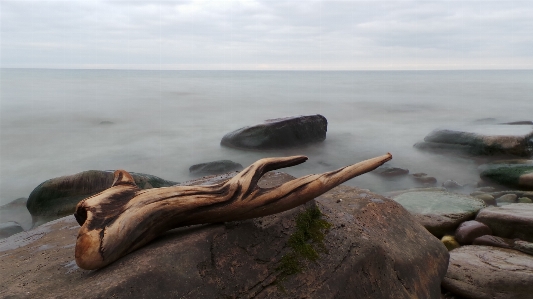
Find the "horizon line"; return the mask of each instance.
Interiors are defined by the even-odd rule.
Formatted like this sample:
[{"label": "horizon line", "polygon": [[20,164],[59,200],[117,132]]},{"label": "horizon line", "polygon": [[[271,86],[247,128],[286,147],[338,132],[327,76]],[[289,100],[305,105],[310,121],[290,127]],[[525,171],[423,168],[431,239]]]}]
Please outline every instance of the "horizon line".
[{"label": "horizon line", "polygon": [[23,70],[21,69],[30,70],[100,70],[123,71],[259,71],[259,72],[263,71],[267,72],[274,71],[285,71],[289,72],[293,71],[297,72],[304,71],[344,72],[363,71],[531,71],[533,68],[467,68],[463,69],[459,68],[455,69],[441,69],[437,68],[433,69],[376,69],[373,68],[369,69],[168,69],[138,68],[86,68],[82,67],[78,68],[66,68],[44,67],[0,67],[3,70]]}]

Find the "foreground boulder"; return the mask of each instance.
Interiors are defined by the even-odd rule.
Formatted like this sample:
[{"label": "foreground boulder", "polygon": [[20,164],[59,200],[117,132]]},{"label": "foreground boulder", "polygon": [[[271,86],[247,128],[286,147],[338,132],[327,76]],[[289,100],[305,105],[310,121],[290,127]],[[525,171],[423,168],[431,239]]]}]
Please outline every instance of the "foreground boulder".
[{"label": "foreground boulder", "polygon": [[232,171],[239,171],[243,169],[243,167],[241,164],[234,162],[230,160],[220,160],[204,163],[192,165],[189,169],[190,174],[195,175],[209,175],[220,174]]},{"label": "foreground boulder", "polygon": [[0,207],[0,222],[9,222],[13,221],[18,223],[24,230],[30,229],[32,225],[32,218],[26,206],[27,202],[27,198],[19,198],[11,202]]},{"label": "foreground boulder", "polygon": [[515,250],[484,246],[471,245],[458,248],[450,252],[450,260],[448,270],[442,284],[445,289],[455,294],[465,298],[488,299],[530,299],[533,293],[533,256]]},{"label": "foreground boulder", "polygon": [[[496,125],[492,126],[473,127],[471,131],[443,130],[435,130],[426,136],[423,143],[418,143],[414,146],[421,149],[438,149],[451,150],[455,149],[462,150],[474,155],[512,155],[524,157],[530,157],[533,153],[533,133],[529,126],[509,126]],[[507,129],[512,128],[512,130]]]},{"label": "foreground boulder", "polygon": [[310,115],[308,116],[299,116],[266,120],[264,123],[252,126],[244,127],[229,133],[224,136],[221,141],[221,145],[231,147],[247,149],[264,150],[294,147],[312,143],[325,141],[327,129],[327,119],[321,115]]},{"label": "foreground boulder", "polygon": [[424,226],[427,230],[437,237],[440,238],[447,233],[453,233],[462,222],[473,219],[478,211],[485,207],[485,203],[479,199],[464,195],[446,192],[415,191],[403,193],[394,197],[394,200],[401,204],[405,208],[414,215],[418,222]]},{"label": "foreground boulder", "polygon": [[[440,283],[446,271],[448,256],[446,248],[413,219],[408,212],[392,200],[353,187],[339,186],[303,206],[278,214],[250,220],[176,229],[165,234],[148,245],[97,271],[80,270],[74,262],[74,245],[79,226],[71,215],[11,237],[0,242],[0,297],[72,298],[77,297],[106,298],[110,297],[129,298],[309,298],[440,298]],[[323,212],[322,218],[332,225],[325,234],[316,262],[302,261],[303,272],[284,276],[280,267],[281,258],[290,253],[288,241],[297,231],[295,220],[299,214],[315,206]],[[292,179],[288,174],[269,173],[259,182],[262,188],[272,187]],[[189,184],[209,184],[219,181],[211,177],[191,182]]]},{"label": "foreground boulder", "polygon": [[513,204],[510,204],[499,207],[489,207],[480,211],[476,218],[476,220],[485,224],[492,229],[493,235],[505,238],[516,238],[527,241],[533,242],[533,204],[527,203],[517,203]]},{"label": "foreground boulder", "polygon": [[[113,171],[107,171],[89,170],[72,175],[64,176],[48,180],[42,183],[33,190],[30,195],[27,202],[27,207],[32,217],[34,226],[40,225],[44,223],[73,213],[77,203],[81,200],[98,193],[108,188],[113,184]],[[139,173],[131,173],[137,185],[142,189],[165,187],[171,186],[177,184],[176,182],[168,181],[155,176]]]}]

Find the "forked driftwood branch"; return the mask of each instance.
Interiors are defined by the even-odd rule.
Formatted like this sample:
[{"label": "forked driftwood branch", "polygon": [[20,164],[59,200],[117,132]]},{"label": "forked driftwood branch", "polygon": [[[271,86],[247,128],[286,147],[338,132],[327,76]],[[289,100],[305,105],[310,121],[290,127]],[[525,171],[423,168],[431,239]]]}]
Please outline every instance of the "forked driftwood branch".
[{"label": "forked driftwood branch", "polygon": [[114,172],[115,179],[111,187],[78,203],[74,216],[81,226],[76,242],[75,257],[77,265],[85,270],[100,268],[141,247],[167,230],[189,225],[241,220],[270,215],[294,208],[320,195],[354,177],[374,169],[393,158],[389,153],[327,173],[309,175],[292,180],[277,187],[269,188],[261,188],[257,186],[259,179],[268,171],[296,165],[306,161],[308,157],[298,156],[262,159],[254,163],[226,182],[207,186],[180,186],[143,190],[138,188],[130,174],[122,169]]}]

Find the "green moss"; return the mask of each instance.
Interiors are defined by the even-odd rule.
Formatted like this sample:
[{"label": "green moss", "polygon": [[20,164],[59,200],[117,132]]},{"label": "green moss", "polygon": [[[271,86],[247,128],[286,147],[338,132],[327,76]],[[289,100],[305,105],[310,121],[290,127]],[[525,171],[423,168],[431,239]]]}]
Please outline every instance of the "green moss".
[{"label": "green moss", "polygon": [[533,172],[533,166],[514,166],[510,167],[503,167],[488,169],[484,171],[480,174],[481,177],[490,179],[498,183],[506,186],[515,187],[519,187],[519,180],[520,176],[528,173]]},{"label": "green moss", "polygon": [[282,282],[290,275],[301,273],[304,269],[304,259],[315,262],[319,257],[319,253],[326,253],[327,251],[323,242],[325,237],[325,231],[331,227],[331,224],[322,218],[322,214],[318,207],[311,207],[297,216],[296,223],[296,231],[289,237],[288,244],[290,251],[282,257],[276,270],[280,271],[277,281]]}]

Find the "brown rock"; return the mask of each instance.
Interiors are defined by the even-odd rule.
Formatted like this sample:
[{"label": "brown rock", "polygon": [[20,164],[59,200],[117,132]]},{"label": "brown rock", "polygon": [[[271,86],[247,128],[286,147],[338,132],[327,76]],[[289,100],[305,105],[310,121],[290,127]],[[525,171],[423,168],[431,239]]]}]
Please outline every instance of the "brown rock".
[{"label": "brown rock", "polygon": [[[326,233],[324,243],[327,253],[321,253],[316,263],[306,263],[302,273],[289,276],[279,285],[277,267],[282,256],[288,252],[287,244],[289,237],[295,230],[295,216],[307,207],[302,206],[286,212],[256,219],[222,224],[190,227],[170,231],[150,244],[97,271],[80,270],[74,262],[74,244],[79,226],[71,215],[45,224],[33,230],[0,241],[0,297],[73,298],[77,297],[104,298],[284,298],[440,298],[440,283],[445,273],[449,257],[446,248],[413,219],[407,211],[390,199],[351,187],[339,186],[306,205],[317,205],[333,227]],[[260,186],[269,187],[286,181],[291,177],[283,174],[267,174]],[[195,183],[216,182],[216,178],[212,177]]]},{"label": "brown rock", "polygon": [[461,247],[450,252],[450,260],[448,270],[442,284],[445,289],[464,298],[491,299],[530,299],[533,293],[533,256],[515,250],[486,246],[470,245]]},{"label": "brown rock", "polygon": [[490,227],[494,235],[505,238],[516,238],[530,242],[533,242],[533,205],[528,203],[515,203],[497,207],[489,207],[482,210],[477,215],[475,220],[483,223]]},{"label": "brown rock", "polygon": [[486,235],[475,239],[473,242],[474,245],[482,245],[498,247],[503,248],[514,249],[528,254],[533,255],[533,243],[532,243],[518,239],[511,239],[503,238],[495,236]]},{"label": "brown rock", "polygon": [[486,225],[480,222],[473,220],[469,221],[461,223],[455,232],[455,237],[458,242],[463,245],[467,245],[471,244],[477,238],[481,236],[488,235],[492,235],[492,230]]}]

